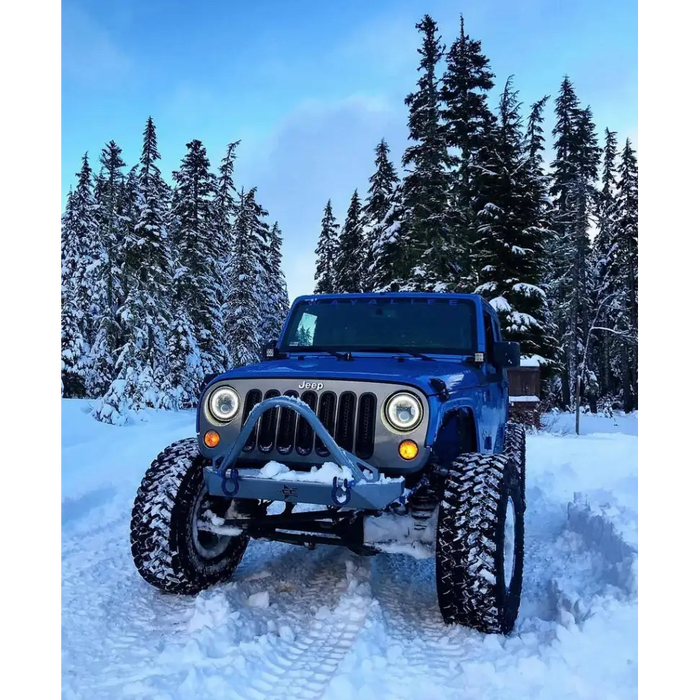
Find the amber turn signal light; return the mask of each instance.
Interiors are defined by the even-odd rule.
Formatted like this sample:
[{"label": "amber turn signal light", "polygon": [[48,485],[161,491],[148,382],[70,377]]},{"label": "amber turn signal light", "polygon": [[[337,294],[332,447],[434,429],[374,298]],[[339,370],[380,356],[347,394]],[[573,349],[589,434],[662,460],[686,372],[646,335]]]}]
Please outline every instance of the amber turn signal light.
[{"label": "amber turn signal light", "polygon": [[418,446],[414,441],[410,440],[405,440],[400,443],[399,448],[399,453],[401,457],[405,460],[412,460],[417,456],[418,452]]},{"label": "amber turn signal light", "polygon": [[218,432],[214,430],[209,430],[204,436],[204,442],[207,447],[211,448],[215,447],[219,444],[220,440],[220,436]]}]

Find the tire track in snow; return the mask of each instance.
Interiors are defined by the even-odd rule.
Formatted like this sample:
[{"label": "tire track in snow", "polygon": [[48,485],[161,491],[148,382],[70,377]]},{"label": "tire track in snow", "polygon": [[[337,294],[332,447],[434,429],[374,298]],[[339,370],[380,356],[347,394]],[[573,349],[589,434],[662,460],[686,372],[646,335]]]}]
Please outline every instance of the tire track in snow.
[{"label": "tire track in snow", "polygon": [[388,639],[388,647],[398,647],[401,651],[392,653],[392,666],[402,663],[401,682],[409,685],[411,676],[425,677],[426,672],[439,681],[445,681],[460,673],[459,664],[466,659],[470,639],[481,636],[463,627],[445,625],[439,610],[435,588],[434,559],[419,560],[399,555],[379,555],[373,562],[372,589],[373,596],[377,598]]},{"label": "tire track in snow", "polygon": [[[363,627],[372,603],[368,582],[369,570],[362,562],[358,568],[355,562],[359,560],[344,552],[335,553],[323,561],[298,602],[303,610],[303,600],[327,601],[329,593],[340,596],[332,608],[323,605],[318,609],[309,626],[293,639],[280,637],[280,643],[273,648],[259,649],[257,660],[257,673],[248,688],[235,687],[232,695],[238,700],[261,700],[296,697],[306,700],[316,700],[322,697],[337,668],[353,645],[358,634]],[[339,565],[343,566],[342,573],[337,570]]]}]

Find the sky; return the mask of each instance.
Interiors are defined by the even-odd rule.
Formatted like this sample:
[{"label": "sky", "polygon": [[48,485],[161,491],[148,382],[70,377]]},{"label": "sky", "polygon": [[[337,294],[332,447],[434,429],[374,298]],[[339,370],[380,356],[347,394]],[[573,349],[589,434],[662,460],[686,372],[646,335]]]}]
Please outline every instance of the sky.
[{"label": "sky", "polygon": [[154,117],[165,177],[178,168],[189,140],[201,139],[216,169],[229,142],[240,140],[235,177],[237,186],[258,188],[258,201],[268,210],[270,222],[278,221],[284,238],[282,262],[291,298],[313,292],[316,244],[325,203],[330,197],[337,219],[342,223],[355,187],[364,198],[374,166],[374,146],[385,137],[397,166],[407,142],[405,96],[416,87],[419,37],[415,25],[426,12],[436,20],[444,43],[449,47],[458,32],[461,12],[470,38],[479,39],[496,75],[493,102],[511,74],[524,110],[545,94],[551,95],[546,126],[551,133],[553,103],[563,76],[568,74],[583,105],[591,106],[600,137],[606,126],[637,146],[637,0],[590,0],[575,2],[556,0],[396,0],[337,2],[322,0],[194,1],[168,0],[121,0],[112,4],[94,0],[62,0],[62,195],[64,201],[86,150],[95,168],[101,148],[112,138],[120,145],[129,168],[138,161],[146,118]]}]

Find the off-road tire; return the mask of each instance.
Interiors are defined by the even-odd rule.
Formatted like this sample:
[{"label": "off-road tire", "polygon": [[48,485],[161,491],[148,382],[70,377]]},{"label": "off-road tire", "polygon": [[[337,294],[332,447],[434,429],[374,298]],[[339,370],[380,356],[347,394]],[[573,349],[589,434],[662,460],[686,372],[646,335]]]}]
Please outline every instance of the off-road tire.
[{"label": "off-road tire", "polygon": [[148,583],[165,592],[179,594],[195,594],[204,589],[229,578],[239,563],[246,549],[248,538],[242,535],[230,538],[222,551],[209,558],[202,556],[195,546],[193,523],[194,509],[204,489],[203,470],[207,460],[200,455],[196,438],[187,438],[174,443],[161,452],[149,467],[137,493],[132,512],[131,525],[131,547],[133,559],[138,572]]},{"label": "off-road tire", "polygon": [[[509,633],[513,628],[518,612],[522,587],[524,544],[524,523],[521,484],[513,461],[504,454],[463,454],[454,461],[446,478],[443,499],[439,507],[436,540],[436,581],[439,606],[445,623],[464,625],[486,633]],[[505,579],[504,553],[507,509],[512,501],[513,543],[512,574],[509,587]]]},{"label": "off-road tire", "polygon": [[521,424],[513,422],[508,422],[505,427],[504,452],[515,464],[520,480],[524,506],[526,503],[526,434],[525,427]]}]

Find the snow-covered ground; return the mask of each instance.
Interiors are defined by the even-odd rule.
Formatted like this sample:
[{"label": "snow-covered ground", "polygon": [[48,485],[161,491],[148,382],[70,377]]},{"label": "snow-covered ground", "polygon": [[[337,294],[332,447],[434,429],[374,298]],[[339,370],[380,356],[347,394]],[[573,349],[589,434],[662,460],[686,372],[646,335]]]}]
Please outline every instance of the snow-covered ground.
[{"label": "snow-covered ground", "polygon": [[435,597],[433,560],[386,554],[362,558],[338,548],[324,547],[311,551],[278,543],[252,542],[232,581],[191,598],[166,597],[147,585],[135,572],[129,549],[129,520],[131,504],[142,475],[155,454],[172,441],[194,433],[194,413],[151,412],[148,423],[127,427],[106,426],[90,418],[86,401],[62,401],[62,680],[64,698],[245,699],[304,698],[380,700],[388,698],[510,700],[527,698],[604,700],[637,698],[637,417],[582,416],[582,436],[574,436],[572,415],[549,416],[547,431],[528,437],[528,483],[526,521],[526,571],[520,616],[511,637],[491,636],[442,624]]}]

